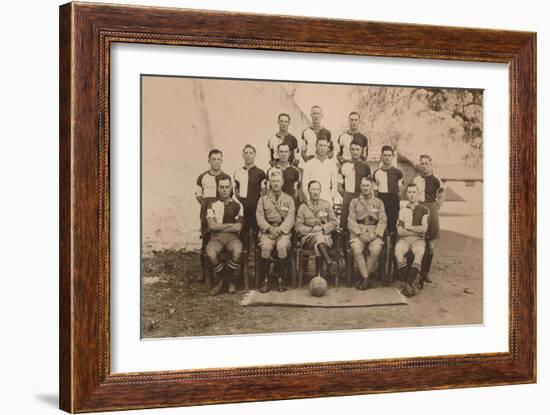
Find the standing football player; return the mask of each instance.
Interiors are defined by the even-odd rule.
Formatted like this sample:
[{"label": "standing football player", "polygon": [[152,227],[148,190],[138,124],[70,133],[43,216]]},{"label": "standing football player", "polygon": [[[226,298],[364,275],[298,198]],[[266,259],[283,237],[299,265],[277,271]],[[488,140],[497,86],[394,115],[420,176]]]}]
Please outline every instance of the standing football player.
[{"label": "standing football player", "polygon": [[428,229],[426,234],[427,248],[422,264],[421,277],[423,282],[431,283],[430,272],[435,249],[435,240],[440,239],[439,211],[444,201],[444,189],[439,179],[433,175],[432,157],[426,154],[420,155],[420,175],[416,177],[413,182],[417,185],[419,192],[419,201],[429,209]]},{"label": "standing football player", "polygon": [[330,145],[329,152],[332,151],[332,136],[330,131],[322,126],[321,122],[323,117],[323,111],[321,107],[315,104],[311,109],[311,114],[312,125],[304,130],[302,133],[302,144],[301,142],[302,159],[306,162],[314,158],[316,154],[316,144],[318,139],[326,139]]},{"label": "standing football player", "polygon": [[349,130],[341,135],[334,146],[338,161],[341,164],[346,161],[351,161],[352,159],[350,148],[352,142],[359,144],[361,147],[361,152],[360,157],[362,160],[366,160],[368,153],[368,144],[369,146],[368,138],[359,131],[360,119],[360,114],[357,112],[351,112],[348,117],[349,125]]},{"label": "standing football player", "polygon": [[383,201],[388,221],[388,232],[393,235],[395,234],[398,215],[400,207],[400,194],[403,183],[403,174],[401,170],[392,165],[394,154],[393,148],[389,145],[384,145],[381,150],[382,166],[373,172],[373,179],[377,188],[377,197]]},{"label": "standing football player", "polygon": [[360,143],[352,141],[350,144],[350,150],[351,160],[344,162],[340,169],[339,183],[338,188],[343,199],[342,206],[342,210],[340,220],[340,227],[345,230],[347,229],[347,223],[349,212],[349,207],[352,200],[360,195],[361,182],[363,177],[371,178],[371,173],[369,165],[361,159],[361,155],[363,152],[363,148]]},{"label": "standing football player", "polygon": [[278,149],[279,159],[275,165],[269,169],[267,173],[268,177],[271,170],[276,169],[281,171],[283,176],[283,185],[282,190],[293,198],[295,202],[295,206],[299,206],[299,198],[301,173],[299,169],[293,166],[290,162],[290,154],[291,154],[289,145],[285,143],[280,143]]},{"label": "standing football player", "polygon": [[251,236],[257,229],[256,215],[255,214],[257,203],[261,195],[262,185],[266,177],[266,173],[255,165],[256,150],[252,145],[248,144],[243,147],[242,155],[244,162],[244,166],[240,168],[234,173],[235,191],[237,198],[243,206],[244,212],[243,240],[247,250],[249,246],[249,240]]},{"label": "standing football player", "polygon": [[280,144],[287,144],[290,152],[289,160],[291,164],[296,165],[298,161],[298,155],[299,151],[297,138],[288,132],[291,119],[289,114],[284,113],[278,114],[278,123],[279,131],[268,140],[268,147],[270,159],[270,165],[275,166],[280,159],[278,149]]}]

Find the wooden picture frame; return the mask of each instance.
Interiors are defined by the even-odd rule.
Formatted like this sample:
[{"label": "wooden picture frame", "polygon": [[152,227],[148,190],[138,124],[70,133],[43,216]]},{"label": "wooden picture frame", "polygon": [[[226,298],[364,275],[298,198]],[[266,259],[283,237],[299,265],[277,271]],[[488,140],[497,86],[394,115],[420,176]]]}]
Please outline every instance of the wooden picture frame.
[{"label": "wooden picture frame", "polygon": [[[525,383],[536,382],[536,33],[342,20],[97,4],[71,3],[60,7],[60,400],[60,408],[69,412],[83,412],[328,396]],[[509,335],[509,352],[376,360],[293,364],[276,366],[135,373],[110,373],[110,288],[109,147],[109,94],[110,46],[117,42],[128,43],[204,46],[222,48],[255,49],[340,54],[507,63],[509,67],[510,144]]]}]

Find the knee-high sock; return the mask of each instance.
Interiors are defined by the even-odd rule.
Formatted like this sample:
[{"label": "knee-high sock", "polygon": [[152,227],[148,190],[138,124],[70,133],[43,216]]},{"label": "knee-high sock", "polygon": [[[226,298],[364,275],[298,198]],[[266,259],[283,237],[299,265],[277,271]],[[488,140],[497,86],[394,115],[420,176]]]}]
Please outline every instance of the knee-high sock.
[{"label": "knee-high sock", "polygon": [[371,253],[370,253],[367,259],[367,260],[366,264],[369,275],[373,273],[376,269],[378,265],[378,261],[379,255],[374,255]]},{"label": "knee-high sock", "polygon": [[326,263],[329,268],[331,263],[332,263],[332,259],[329,254],[327,245],[324,243],[318,244],[318,249]]},{"label": "knee-high sock", "polygon": [[365,279],[369,277],[369,274],[367,264],[364,257],[363,253],[355,253],[354,256],[355,263],[362,277]]},{"label": "knee-high sock", "polygon": [[418,274],[418,269],[413,266],[411,266],[408,271],[406,282],[410,284],[413,284]]},{"label": "knee-high sock", "polygon": [[315,272],[316,276],[320,276],[321,274],[322,269],[323,259],[322,257],[315,257]]},{"label": "knee-high sock", "polygon": [[428,276],[430,272],[433,258],[434,254],[434,250],[432,249],[428,249],[423,257],[421,271],[423,276]]},{"label": "knee-high sock", "polygon": [[260,258],[260,278],[263,282],[264,281],[268,280],[269,271],[270,259],[266,258]]}]

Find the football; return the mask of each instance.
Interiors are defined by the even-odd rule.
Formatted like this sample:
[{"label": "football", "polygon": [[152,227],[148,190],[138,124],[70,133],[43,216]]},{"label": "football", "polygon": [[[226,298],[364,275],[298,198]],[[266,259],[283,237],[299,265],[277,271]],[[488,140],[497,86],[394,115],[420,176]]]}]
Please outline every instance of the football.
[{"label": "football", "polygon": [[311,280],[309,284],[309,288],[311,295],[316,297],[320,297],[324,296],[327,290],[327,283],[325,279],[319,276],[316,276]]}]

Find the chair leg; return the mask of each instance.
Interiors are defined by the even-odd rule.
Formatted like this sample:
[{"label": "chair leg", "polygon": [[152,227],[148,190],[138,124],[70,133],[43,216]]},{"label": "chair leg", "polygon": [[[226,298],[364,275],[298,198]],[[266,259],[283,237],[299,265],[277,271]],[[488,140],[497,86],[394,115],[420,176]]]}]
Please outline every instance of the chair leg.
[{"label": "chair leg", "polygon": [[301,251],[299,248],[296,253],[297,263],[298,284],[298,287],[301,288],[303,283],[303,260],[302,256]]},{"label": "chair leg", "polygon": [[296,255],[294,254],[295,255],[291,255],[290,262],[290,269],[292,285],[293,288],[296,288],[297,283],[296,266]]},{"label": "chair leg", "polygon": [[335,275],[335,287],[336,289],[339,285],[339,264],[340,260],[338,250],[336,251],[335,260],[336,264]]},{"label": "chair leg", "polygon": [[210,265],[207,260],[205,254],[201,252],[201,261],[203,277],[205,282],[206,290],[209,291],[211,287],[211,269]]},{"label": "chair leg", "polygon": [[246,250],[242,252],[241,265],[241,269],[242,275],[244,282],[244,289],[248,291],[249,289],[249,275],[248,258],[249,260],[248,251]]},{"label": "chair leg", "polygon": [[259,289],[259,278],[260,262],[260,258],[258,246],[255,243],[254,252],[254,289]]},{"label": "chair leg", "polygon": [[347,287],[351,287],[351,283],[353,268],[353,258],[350,251],[348,249],[346,252],[347,257],[346,261]]}]

